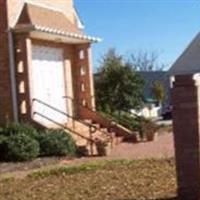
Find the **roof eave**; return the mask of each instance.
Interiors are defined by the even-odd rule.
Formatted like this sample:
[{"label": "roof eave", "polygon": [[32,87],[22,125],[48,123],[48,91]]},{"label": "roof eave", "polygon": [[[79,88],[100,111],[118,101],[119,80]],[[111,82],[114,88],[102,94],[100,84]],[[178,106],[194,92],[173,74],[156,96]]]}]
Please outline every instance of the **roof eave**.
[{"label": "roof eave", "polygon": [[46,27],[44,27],[37,25],[17,25],[13,30],[14,32],[19,33],[26,32],[37,31],[41,32],[55,35],[65,37],[71,38],[79,40],[82,40],[86,42],[93,43],[97,43],[102,41],[102,39],[97,37],[93,37],[88,35],[74,33],[72,32],[68,32],[55,29]]}]

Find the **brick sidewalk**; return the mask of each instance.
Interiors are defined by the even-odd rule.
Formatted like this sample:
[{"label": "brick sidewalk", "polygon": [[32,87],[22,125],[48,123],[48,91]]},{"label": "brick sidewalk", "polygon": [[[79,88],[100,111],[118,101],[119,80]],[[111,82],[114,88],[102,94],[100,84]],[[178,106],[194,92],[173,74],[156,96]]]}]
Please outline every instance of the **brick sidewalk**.
[{"label": "brick sidewalk", "polygon": [[173,157],[174,155],[174,151],[173,134],[171,133],[164,133],[160,135],[156,141],[152,142],[146,142],[142,143],[134,144],[123,143],[119,145],[112,149],[111,153],[109,156],[110,158],[117,159],[119,158],[124,159],[135,159],[154,158],[166,158]]}]

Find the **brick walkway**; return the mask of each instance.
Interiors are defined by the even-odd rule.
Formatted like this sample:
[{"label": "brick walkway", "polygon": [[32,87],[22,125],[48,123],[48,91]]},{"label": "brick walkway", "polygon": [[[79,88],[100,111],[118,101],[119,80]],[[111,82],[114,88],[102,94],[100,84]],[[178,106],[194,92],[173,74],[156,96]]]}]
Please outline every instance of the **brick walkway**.
[{"label": "brick walkway", "polygon": [[132,143],[122,143],[113,148],[108,157],[100,157],[84,158],[71,160],[71,161],[67,160],[61,161],[61,163],[70,165],[86,163],[89,161],[105,160],[122,159],[138,159],[165,158],[169,158],[174,157],[174,149],[173,134],[171,133],[162,133],[162,134],[158,136],[157,140],[152,142],[146,142],[134,144]]},{"label": "brick walkway", "polygon": [[159,136],[158,137],[156,141],[152,142],[147,142],[135,144],[131,144],[123,143],[117,146],[112,150],[110,155],[108,156],[111,158],[115,159],[119,158],[126,159],[134,159],[153,158],[166,158],[174,156],[174,151],[173,134],[171,133],[164,133]]},{"label": "brick walkway", "polygon": [[158,137],[157,141],[134,144],[130,143],[122,143],[117,146],[113,148],[109,156],[105,157],[88,157],[70,160],[62,158],[61,159],[55,158],[42,158],[44,159],[39,158],[34,161],[23,163],[0,163],[0,179],[4,177],[4,173],[10,173],[11,176],[18,178],[22,178],[31,172],[35,170],[47,168],[44,166],[49,164],[48,168],[61,166],[65,165],[70,166],[75,166],[83,164],[92,161],[104,160],[121,159],[129,159],[162,158],[166,158],[173,157],[174,155],[173,137],[172,133],[163,133]]}]

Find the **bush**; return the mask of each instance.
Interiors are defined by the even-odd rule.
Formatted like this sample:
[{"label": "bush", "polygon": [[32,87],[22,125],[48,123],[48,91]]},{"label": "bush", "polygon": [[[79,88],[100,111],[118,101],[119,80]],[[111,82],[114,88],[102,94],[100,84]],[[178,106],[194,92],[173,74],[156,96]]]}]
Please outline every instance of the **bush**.
[{"label": "bush", "polygon": [[40,134],[39,140],[40,146],[40,152],[41,156],[62,156],[71,155],[69,156],[75,155],[76,150],[76,146],[74,141],[70,134],[66,133],[64,130],[58,129],[50,129],[45,132]]},{"label": "bush", "polygon": [[38,131],[32,126],[28,124],[21,124],[15,123],[12,123],[8,124],[5,128],[1,130],[0,134],[3,135],[8,136],[24,133],[26,135],[31,137],[32,138],[37,140],[38,138]]},{"label": "bush", "polygon": [[135,131],[140,131],[140,117],[139,117],[135,115],[134,117],[134,115],[127,112],[124,112],[122,111],[119,116],[118,112],[115,112],[111,114],[103,113],[103,116],[107,117],[118,123],[128,129],[134,132]]},{"label": "bush", "polygon": [[142,116],[135,115],[124,111],[121,111],[119,116],[119,112],[114,112],[111,114],[103,113],[104,116],[109,118],[120,124],[126,128],[134,132],[137,131],[142,139],[154,133],[158,130],[158,126],[153,121]]},{"label": "bush", "polygon": [[31,160],[35,158],[39,155],[40,147],[39,149],[39,144],[36,140],[32,138],[28,135],[26,135],[26,133],[21,132],[21,133],[10,135],[5,141],[4,139],[3,145],[6,149],[7,152],[5,152],[5,159],[9,161],[26,161]]},{"label": "bush", "polygon": [[7,152],[7,148],[6,143],[7,137],[2,135],[0,135],[0,161],[4,161],[6,156],[5,156]]}]

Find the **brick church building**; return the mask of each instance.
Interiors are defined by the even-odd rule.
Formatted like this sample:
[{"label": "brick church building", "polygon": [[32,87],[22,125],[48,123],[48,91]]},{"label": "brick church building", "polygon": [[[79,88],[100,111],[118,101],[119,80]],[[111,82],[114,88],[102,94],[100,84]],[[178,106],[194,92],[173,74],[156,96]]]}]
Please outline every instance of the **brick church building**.
[{"label": "brick church building", "polygon": [[111,126],[114,133],[114,138],[119,138],[131,132],[118,125],[113,126],[110,120],[103,118],[100,114],[95,111],[95,101],[94,96],[91,54],[91,44],[98,41],[100,39],[86,35],[83,31],[83,26],[73,4],[73,0],[0,0],[0,125],[4,125],[9,122],[23,122],[36,123],[45,127],[52,127],[63,126],[75,134],[79,138],[86,143],[91,140],[88,129],[92,127],[96,127],[96,136],[93,135],[93,139],[98,137],[102,139],[102,135],[111,136]]},{"label": "brick church building", "polygon": [[33,118],[49,126],[52,123],[36,115],[40,113],[55,118],[58,122],[62,123],[67,120],[65,116],[60,116],[46,107],[39,104],[38,99],[53,106],[60,110],[72,115],[72,102],[70,98],[90,107],[94,106],[94,97],[92,76],[91,55],[90,46],[92,42],[97,42],[99,39],[88,36],[83,33],[81,22],[73,6],[73,0],[47,0],[43,1],[39,0],[30,1],[16,0],[1,0],[0,5],[0,93],[0,123],[3,124],[9,121],[25,121]]}]

